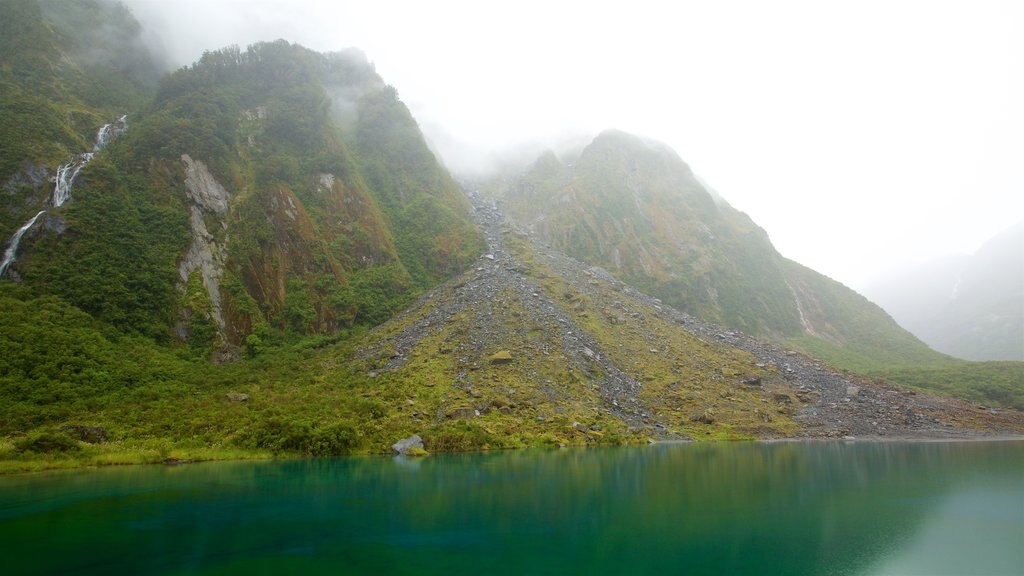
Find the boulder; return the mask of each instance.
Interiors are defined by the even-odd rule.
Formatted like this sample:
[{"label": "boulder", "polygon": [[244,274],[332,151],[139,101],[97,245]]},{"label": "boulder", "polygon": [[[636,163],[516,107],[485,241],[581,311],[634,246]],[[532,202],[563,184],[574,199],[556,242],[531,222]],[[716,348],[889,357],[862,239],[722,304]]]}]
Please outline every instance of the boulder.
[{"label": "boulder", "polygon": [[776,403],[783,404],[792,404],[792,399],[788,394],[782,393],[773,393],[773,399]]},{"label": "boulder", "polygon": [[225,395],[225,397],[229,402],[238,403],[242,403],[250,401],[250,397],[248,394],[236,392],[231,392]]},{"label": "boulder", "polygon": [[704,410],[701,414],[696,414],[690,417],[691,421],[710,425],[715,423],[716,420],[715,415],[713,410],[709,408]]},{"label": "boulder", "polygon": [[407,438],[400,440],[391,446],[393,453],[400,455],[420,455],[426,453],[424,447],[421,437],[415,434]]},{"label": "boulder", "polygon": [[447,412],[447,417],[453,419],[470,419],[479,416],[479,411],[472,407],[457,407]]},{"label": "boulder", "polygon": [[511,353],[507,350],[503,350],[496,353],[489,358],[489,362],[492,364],[508,364],[512,362],[513,358]]}]

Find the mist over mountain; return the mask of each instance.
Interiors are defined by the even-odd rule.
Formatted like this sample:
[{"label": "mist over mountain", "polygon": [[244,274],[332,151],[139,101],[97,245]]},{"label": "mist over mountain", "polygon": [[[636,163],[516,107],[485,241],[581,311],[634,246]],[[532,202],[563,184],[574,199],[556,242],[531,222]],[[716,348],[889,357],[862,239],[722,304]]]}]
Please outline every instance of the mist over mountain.
[{"label": "mist over mountain", "polygon": [[973,360],[1024,360],[1024,221],[999,233],[985,243],[971,256],[952,256],[907,269],[877,281],[863,291],[894,316],[900,323],[935,349],[957,357]]},{"label": "mist over mountain", "polygon": [[666,145],[617,131],[605,131],[579,152],[561,159],[551,152],[543,154],[519,177],[502,179],[493,185],[512,218],[544,242],[575,257],[605,269],[618,278],[695,316],[755,335],[784,340],[851,367],[935,361],[941,358],[904,330],[874,304],[844,286],[783,257],[773,247],[765,231],[701,182],[682,159]]},{"label": "mist over mountain", "polygon": [[[863,297],[777,253],[764,230],[701,182],[672,148],[616,130],[532,161],[525,170],[503,163],[494,177],[458,183],[435,155],[402,98],[358,49],[323,54],[284,40],[211,48],[192,64],[165,74],[131,13],[115,1],[85,0],[69,5],[51,0],[0,0],[0,238],[0,460],[68,466],[280,453],[322,455],[386,451],[397,440],[418,433],[429,451],[613,443],[657,438],[716,438],[968,435],[1024,429],[1024,417],[1015,411],[981,413],[965,401],[897,390],[888,382],[842,372],[935,367],[922,389],[980,374],[978,386],[954,386],[945,392],[1010,408],[1024,406],[1018,367],[966,367],[930,350]],[[918,371],[900,376],[917,386]]]},{"label": "mist over mountain", "polygon": [[[138,40],[139,26],[120,5],[105,2],[77,3],[66,13],[47,3],[11,2],[9,24],[20,18],[19,29],[39,28],[38,37],[17,46],[39,46],[30,64],[19,61],[39,89],[26,93],[17,67],[6,75],[4,102],[18,110],[5,125],[11,130],[51,125],[20,138],[5,134],[16,146],[8,149],[0,180],[6,183],[0,222],[11,231],[42,210],[41,222],[28,230],[5,272],[38,294],[53,294],[120,329],[165,340],[172,335],[197,349],[236,348],[251,339],[264,341],[276,334],[330,334],[357,323],[378,323],[402,307],[417,292],[462,269],[482,248],[481,237],[469,218],[468,205],[459,188],[429,150],[409,112],[359,51],[322,55],[283,41],[209,51],[197,63],[166,76],[158,83],[138,80],[138,74],[152,74]],[[103,151],[87,137],[122,115],[129,120]],[[51,182],[62,166],[68,166],[67,203],[49,198]],[[103,25],[79,29],[64,24],[77,18]],[[94,91],[97,85],[118,90],[119,100]],[[92,148],[89,156],[69,165],[60,163]],[[101,55],[135,53],[127,63]],[[122,83],[110,86],[111,70],[120,71]],[[34,106],[18,106],[19,99],[34,99]]]}]

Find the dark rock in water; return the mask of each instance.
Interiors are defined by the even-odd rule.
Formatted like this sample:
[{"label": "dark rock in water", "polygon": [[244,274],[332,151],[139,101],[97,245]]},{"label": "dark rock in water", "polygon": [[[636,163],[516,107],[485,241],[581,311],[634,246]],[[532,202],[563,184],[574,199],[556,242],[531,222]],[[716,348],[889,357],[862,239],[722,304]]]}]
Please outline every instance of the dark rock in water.
[{"label": "dark rock in water", "polygon": [[63,425],[55,431],[64,433],[78,440],[89,443],[98,444],[106,442],[107,438],[107,434],[105,428],[97,426],[73,425]]},{"label": "dark rock in water", "polygon": [[247,402],[250,400],[250,396],[248,394],[236,392],[232,392],[225,395],[225,397],[229,402],[240,403]]},{"label": "dark rock in water", "polygon": [[391,446],[393,453],[401,455],[410,455],[410,451],[418,451],[423,452],[425,451],[421,437],[417,435],[414,435],[400,440]]}]

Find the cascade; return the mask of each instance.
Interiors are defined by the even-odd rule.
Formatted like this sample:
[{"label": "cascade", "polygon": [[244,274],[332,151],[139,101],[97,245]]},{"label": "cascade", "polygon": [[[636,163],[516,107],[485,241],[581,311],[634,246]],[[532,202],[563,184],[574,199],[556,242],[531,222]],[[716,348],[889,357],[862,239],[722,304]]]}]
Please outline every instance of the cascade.
[{"label": "cascade", "polygon": [[45,212],[45,210],[38,212],[35,216],[24,225],[11,237],[9,245],[7,249],[4,253],[3,259],[0,263],[0,277],[3,277],[12,263],[14,262],[19,244],[23,236],[36,222]]},{"label": "cascade", "polygon": [[123,115],[118,118],[116,127],[113,123],[104,124],[98,131],[92,152],[93,154],[103,149],[110,141],[119,136],[127,130],[127,115]]},{"label": "cascade", "polygon": [[81,169],[91,160],[93,153],[89,152],[80,155],[65,163],[58,166],[55,178],[55,186],[52,198],[52,206],[59,207],[70,199],[71,186]]},{"label": "cascade", "polygon": [[[51,200],[51,205],[58,208],[70,200],[71,190],[74,181],[81,170],[91,161],[95,154],[103,149],[110,141],[119,136],[127,130],[127,115],[123,115],[118,118],[116,125],[111,123],[105,124],[98,130],[92,150],[78,155],[66,162],[58,166],[54,180],[55,185]],[[46,211],[42,209],[13,235],[0,263],[0,279],[4,276],[16,257],[18,247],[22,237]]]},{"label": "cascade", "polygon": [[52,206],[59,207],[69,200],[73,183],[80,171],[91,161],[95,154],[105,148],[109,142],[123,133],[127,130],[127,115],[123,115],[118,118],[116,125],[109,123],[104,125],[98,130],[92,150],[81,154],[60,165],[54,178],[55,186],[52,198]]}]

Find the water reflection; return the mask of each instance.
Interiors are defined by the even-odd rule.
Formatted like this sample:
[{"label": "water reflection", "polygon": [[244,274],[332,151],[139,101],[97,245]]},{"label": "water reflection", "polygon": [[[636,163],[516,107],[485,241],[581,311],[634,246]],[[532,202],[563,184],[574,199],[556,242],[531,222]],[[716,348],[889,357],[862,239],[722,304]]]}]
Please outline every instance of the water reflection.
[{"label": "water reflection", "polygon": [[144,574],[180,573],[243,574],[300,571],[311,573],[448,574],[454,571],[493,574],[677,574],[897,574],[998,573],[1023,566],[1020,543],[1024,541],[1024,442],[992,443],[815,443],[672,445],[616,449],[582,449],[437,456],[419,460],[376,458],[135,468],[0,479],[0,533],[13,574],[88,573],[100,570]]}]

